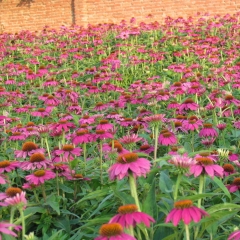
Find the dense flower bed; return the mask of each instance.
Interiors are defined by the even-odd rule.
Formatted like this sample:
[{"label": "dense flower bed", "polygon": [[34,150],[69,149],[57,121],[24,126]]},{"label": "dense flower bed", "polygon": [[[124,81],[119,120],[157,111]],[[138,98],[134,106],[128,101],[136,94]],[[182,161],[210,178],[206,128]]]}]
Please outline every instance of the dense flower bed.
[{"label": "dense flower bed", "polygon": [[240,30],[239,14],[222,16],[203,17],[194,23],[189,19],[166,19],[164,25],[157,22],[136,24],[134,17],[129,23],[123,21],[119,24],[102,24],[98,26],[62,28],[58,31],[47,27],[40,33],[25,31],[15,34],[0,34],[0,106],[1,110],[0,123],[0,196],[1,216],[0,229],[3,239],[46,239],[53,240],[96,239],[100,240],[129,239],[147,240],[196,239],[240,239],[239,221],[240,183],[239,167],[240,123]]}]

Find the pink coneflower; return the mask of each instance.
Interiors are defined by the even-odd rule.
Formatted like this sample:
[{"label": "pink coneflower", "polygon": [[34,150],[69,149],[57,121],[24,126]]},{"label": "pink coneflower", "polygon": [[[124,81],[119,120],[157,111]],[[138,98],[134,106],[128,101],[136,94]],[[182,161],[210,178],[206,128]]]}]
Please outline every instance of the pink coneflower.
[{"label": "pink coneflower", "polygon": [[24,170],[32,170],[44,168],[45,169],[52,165],[51,162],[50,162],[45,158],[44,154],[40,153],[33,153],[30,157],[29,161],[21,162],[21,168]]},{"label": "pink coneflower", "polygon": [[150,170],[151,164],[147,159],[138,157],[138,154],[131,152],[127,153],[125,153],[118,156],[117,161],[118,162],[114,164],[108,169],[110,179],[112,180],[116,179],[116,178],[120,180],[129,175],[129,172],[132,172],[134,177],[141,176],[147,177],[146,176],[146,175]]},{"label": "pink coneflower", "polygon": [[78,173],[73,173],[75,174],[71,174],[71,175],[67,177],[67,180],[71,180],[80,181],[80,180],[85,181],[89,181],[92,179],[90,178],[84,177],[82,174]]},{"label": "pink coneflower", "polygon": [[216,137],[218,136],[218,132],[214,129],[212,124],[210,123],[205,123],[204,125],[203,123],[203,128],[200,130],[199,135],[201,137]]},{"label": "pink coneflower", "polygon": [[120,120],[122,117],[122,115],[117,113],[118,112],[112,112],[110,113],[105,117],[109,119],[113,119]]},{"label": "pink coneflower", "polygon": [[35,127],[27,127],[25,128],[23,134],[24,132],[24,136],[25,134],[27,138],[34,136],[35,136],[39,137],[39,133],[37,128]]},{"label": "pink coneflower", "polygon": [[55,106],[59,105],[60,101],[58,99],[51,95],[47,96],[44,102],[45,105],[51,105]]},{"label": "pink coneflower", "polygon": [[202,120],[198,119],[196,116],[192,116],[187,119],[189,120],[183,120],[182,124],[183,128],[184,128],[189,131],[193,131],[198,129],[201,125],[202,127]]},{"label": "pink coneflower", "polygon": [[237,231],[232,232],[229,236],[227,240],[239,240],[240,238],[240,230],[235,230]]},{"label": "pink coneflower", "polygon": [[211,159],[213,158],[202,156],[198,156],[200,157],[195,157],[195,159],[197,163],[194,165],[190,167],[190,173],[195,175],[194,176],[194,177],[198,177],[201,174],[206,174],[213,178],[216,175],[222,177],[223,177],[223,168],[220,166],[213,163],[215,162]]},{"label": "pink coneflower", "polygon": [[225,129],[227,125],[226,123],[219,123],[219,125],[218,123],[216,127],[221,131]]},{"label": "pink coneflower", "polygon": [[198,109],[199,105],[196,103],[190,98],[186,99],[179,107],[180,112],[181,111],[188,110],[194,111]]},{"label": "pink coneflower", "polygon": [[150,223],[155,221],[152,217],[145,213],[141,212],[138,211],[138,207],[134,204],[127,204],[129,205],[125,205],[118,208],[118,213],[120,213],[114,216],[114,217],[110,219],[109,223],[117,223],[121,224],[122,227],[127,228],[131,226],[135,227],[138,224],[142,223],[146,225],[148,227],[150,227]]},{"label": "pink coneflower", "polygon": [[139,141],[142,140],[142,137],[140,137],[136,134],[132,134],[132,135],[123,136],[123,137],[119,139],[120,142],[126,145],[130,145]]},{"label": "pink coneflower", "polygon": [[44,183],[47,179],[48,180],[55,178],[56,174],[53,172],[49,170],[38,170],[36,171],[32,174],[26,176],[25,178],[28,182],[29,180],[29,184],[39,185]]},{"label": "pink coneflower", "polygon": [[229,161],[233,162],[238,160],[239,159],[239,155],[235,153],[229,152],[228,157]]},{"label": "pink coneflower", "polygon": [[237,177],[236,179],[235,177],[232,183],[233,184],[226,185],[226,186],[230,193],[231,192],[232,193],[237,191],[240,190],[240,177]]},{"label": "pink coneflower", "polygon": [[31,142],[25,142],[22,147],[22,150],[16,150],[14,153],[17,158],[27,158],[25,157],[30,156],[34,153],[37,152],[44,153],[45,150],[43,149],[39,149],[37,145],[35,143]]},{"label": "pink coneflower", "polygon": [[238,121],[234,123],[234,127],[238,129],[240,129],[240,121]]},{"label": "pink coneflower", "polygon": [[117,38],[124,39],[128,39],[130,35],[128,31],[124,31],[122,32],[117,36],[115,37]]},{"label": "pink coneflower", "polygon": [[68,111],[71,112],[75,112],[77,114],[81,114],[82,110],[82,109],[79,105],[78,103],[73,103],[72,105],[68,107]]},{"label": "pink coneflower", "polygon": [[210,138],[206,138],[201,140],[201,143],[207,147],[211,146],[214,142],[216,139],[217,138],[212,137]]},{"label": "pink coneflower", "polygon": [[6,184],[6,176],[2,174],[0,174],[0,184]]},{"label": "pink coneflower", "polygon": [[103,151],[105,152],[109,152],[113,149],[116,149],[117,151],[117,153],[122,154],[128,152],[126,149],[124,149],[120,142],[116,140],[113,140],[108,143],[104,143],[103,146]]},{"label": "pink coneflower", "polygon": [[[21,193],[23,191],[19,188],[15,187],[11,187],[7,188],[5,192],[1,193],[0,194],[0,201],[5,200],[5,199],[15,197],[16,195]],[[4,203],[0,202],[0,206],[7,206],[7,203],[3,202]]]},{"label": "pink coneflower", "polygon": [[175,101],[173,101],[168,104],[167,109],[178,109],[180,105],[180,104]]},{"label": "pink coneflower", "polygon": [[226,95],[224,101],[225,104],[230,105],[232,103],[237,106],[240,104],[240,100],[235,99],[232,95]]},{"label": "pink coneflower", "polygon": [[[4,222],[0,222],[0,233],[3,234],[1,233],[5,234],[10,235],[14,237],[15,237],[19,236],[13,231],[9,229],[11,228],[14,228],[15,231],[17,231],[21,230],[22,227],[17,225]],[[2,239],[1,237],[0,235],[0,239]]]},{"label": "pink coneflower", "polygon": [[94,240],[137,240],[137,239],[128,234],[124,233],[123,228],[119,223],[107,223],[102,225],[99,231],[100,236],[95,238]]},{"label": "pink coneflower", "polygon": [[134,122],[132,118],[124,118],[119,121],[119,125],[125,127],[131,126],[135,123]]},{"label": "pink coneflower", "polygon": [[190,200],[181,200],[174,203],[174,209],[171,210],[167,217],[165,221],[167,223],[171,221],[172,221],[173,225],[176,226],[178,225],[181,220],[187,225],[192,221],[193,221],[196,223],[200,221],[203,216],[209,216],[209,214],[203,210],[193,205],[193,202]]},{"label": "pink coneflower", "polygon": [[158,140],[159,144],[166,146],[173,145],[175,145],[177,143],[177,139],[175,135],[171,132],[167,130],[163,130],[160,134]]},{"label": "pink coneflower", "polygon": [[92,137],[88,130],[86,129],[79,129],[81,130],[77,130],[74,134],[73,132],[72,139],[72,143],[75,145],[79,144],[88,143],[92,141]]},{"label": "pink coneflower", "polygon": [[109,123],[108,120],[102,119],[104,120],[100,120],[100,121],[96,128],[98,130],[106,130],[104,131],[112,130],[114,126],[112,125],[114,124]]},{"label": "pink coneflower", "polygon": [[110,132],[108,132],[104,130],[96,130],[94,135],[93,133],[93,138],[95,142],[98,138],[99,139],[101,140],[109,138],[111,139],[113,138],[113,134]]},{"label": "pink coneflower", "polygon": [[80,156],[80,155],[82,151],[82,149],[80,148],[76,148],[72,145],[70,144],[66,144],[64,145],[63,145],[61,150],[56,150],[56,153],[60,155],[61,154],[63,155],[63,159],[68,160],[70,156],[72,157],[76,156]]},{"label": "pink coneflower", "polygon": [[56,174],[60,177],[64,177],[68,179],[71,177],[72,172],[69,167],[70,166],[61,163],[58,163],[54,164],[51,168],[54,173],[58,173]]},{"label": "pink coneflower", "polygon": [[186,155],[188,154],[183,154],[185,155],[173,155],[171,159],[170,158],[169,163],[173,164],[178,170],[179,171],[182,173],[187,173],[189,171],[190,167],[194,165],[195,163],[195,161],[191,158]]},{"label": "pink coneflower", "polygon": [[91,124],[95,122],[95,118],[91,116],[87,115],[84,115],[82,119],[79,120],[79,124]]},{"label": "pink coneflower", "polygon": [[224,176],[228,176],[236,172],[233,165],[231,164],[225,164],[222,166],[224,170],[223,174]]},{"label": "pink coneflower", "polygon": [[51,111],[49,109],[45,108],[39,108],[35,111],[31,112],[32,117],[33,116],[40,117],[45,118],[43,117],[48,117],[50,115]]},{"label": "pink coneflower", "polygon": [[98,102],[94,108],[94,110],[99,111],[101,111],[108,108],[109,107],[108,104],[105,104],[101,102],[99,102],[99,104]]},{"label": "pink coneflower", "polygon": [[152,153],[153,151],[154,153],[154,147],[148,144],[144,144],[140,146],[139,150],[136,150],[136,152],[142,152],[148,154]]},{"label": "pink coneflower", "polygon": [[0,173],[9,172],[10,172],[14,170],[20,166],[20,163],[16,161],[2,160],[4,161],[0,161]]},{"label": "pink coneflower", "polygon": [[52,124],[54,125],[50,128],[58,132],[63,131],[68,132],[66,131],[70,131],[68,130],[76,127],[75,126],[74,123],[69,122],[66,120],[62,120],[58,121],[58,123],[54,124]]},{"label": "pink coneflower", "polygon": [[7,206],[12,206],[21,205],[22,208],[25,209],[27,205],[26,194],[26,192],[22,191],[21,193],[17,193],[15,196],[11,197],[5,199],[4,202],[5,204],[6,202]]},{"label": "pink coneflower", "polygon": [[145,117],[142,119],[150,124],[150,126],[155,126],[160,124],[161,123],[166,121],[165,117],[164,119],[165,115],[166,114],[156,114],[151,116]]},{"label": "pink coneflower", "polygon": [[12,134],[13,135],[9,136],[9,140],[12,141],[21,141],[26,139],[27,138],[26,135],[25,136],[23,132],[12,132]]}]

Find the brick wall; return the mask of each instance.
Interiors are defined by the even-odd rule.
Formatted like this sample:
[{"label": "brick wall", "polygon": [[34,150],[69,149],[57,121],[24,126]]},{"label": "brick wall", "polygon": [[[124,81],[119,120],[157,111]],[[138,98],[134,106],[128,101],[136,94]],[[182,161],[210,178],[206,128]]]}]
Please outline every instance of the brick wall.
[{"label": "brick wall", "polygon": [[154,17],[151,20],[156,20],[160,22],[167,16],[178,17],[196,16],[197,12],[205,13],[206,12],[210,13],[211,15],[218,14],[222,15],[228,13],[232,14],[240,11],[240,0],[0,0],[0,31],[11,32],[19,31],[23,29],[36,30],[40,30],[43,26],[48,25],[54,28],[57,28],[62,25],[70,25],[74,22],[79,25],[87,25],[87,23],[95,24],[98,23],[107,23],[111,22],[118,23],[123,19],[128,20],[132,17],[136,18],[138,22],[143,21],[147,21],[146,16],[151,13]]}]

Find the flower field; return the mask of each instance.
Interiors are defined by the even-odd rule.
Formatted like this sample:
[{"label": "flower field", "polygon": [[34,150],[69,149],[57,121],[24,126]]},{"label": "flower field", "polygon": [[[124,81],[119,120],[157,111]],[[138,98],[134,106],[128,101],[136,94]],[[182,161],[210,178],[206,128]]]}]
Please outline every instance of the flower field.
[{"label": "flower field", "polygon": [[0,212],[0,239],[53,240],[135,240],[240,240],[240,234],[240,172],[240,13],[234,15],[216,16],[203,16],[197,20],[167,17],[162,25],[157,22],[137,24],[135,18],[116,24],[90,25],[86,28],[78,26],[56,30],[46,26],[41,32],[24,31],[14,34],[6,33],[0,34]]}]

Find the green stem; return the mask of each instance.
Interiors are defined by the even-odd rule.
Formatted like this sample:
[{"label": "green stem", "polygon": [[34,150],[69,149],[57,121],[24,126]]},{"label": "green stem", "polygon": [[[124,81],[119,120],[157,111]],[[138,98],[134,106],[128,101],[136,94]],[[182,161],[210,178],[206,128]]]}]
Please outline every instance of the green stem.
[{"label": "green stem", "polygon": [[134,238],[134,231],[133,226],[129,226],[127,229],[129,233],[129,235],[133,236]]},{"label": "green stem", "polygon": [[102,149],[102,141],[100,141],[100,176],[101,184],[103,184],[103,179],[102,164],[102,154],[103,156]]},{"label": "green stem", "polygon": [[140,205],[137,192],[135,180],[132,174],[133,173],[129,173],[129,182],[131,194],[134,199],[139,211],[141,211]]},{"label": "green stem", "polygon": [[42,194],[44,199],[44,202],[46,202],[46,196],[45,187],[43,183],[41,186],[42,190]]},{"label": "green stem", "polygon": [[57,193],[58,197],[60,195],[59,192],[59,183],[58,172],[56,172],[56,181]]},{"label": "green stem", "polygon": [[194,135],[194,131],[192,131],[192,143],[191,141],[192,147],[192,152],[194,152],[194,139],[195,141]]},{"label": "green stem", "polygon": [[[14,217],[16,208],[13,206],[12,208],[11,206],[10,219],[10,224],[13,224]],[[10,231],[12,228],[11,226]]]},{"label": "green stem", "polygon": [[178,196],[178,191],[180,183],[182,178],[182,174],[178,174],[178,175],[175,187],[174,192],[174,201],[176,201]]},{"label": "green stem", "polygon": [[48,142],[47,138],[44,138],[47,149],[49,160],[51,160],[51,156]]},{"label": "green stem", "polygon": [[185,225],[185,230],[186,236],[186,240],[190,240],[189,226],[186,224]]},{"label": "green stem", "polygon": [[39,203],[39,199],[35,189],[33,190],[35,199],[37,203]]},{"label": "green stem", "polygon": [[[199,182],[199,192],[197,193],[202,194],[203,190],[204,182],[204,175],[200,175]],[[198,208],[201,208],[201,199],[198,199]]]},{"label": "green stem", "polygon": [[22,209],[19,209],[20,214],[21,218],[22,226],[22,240],[26,239],[25,238],[25,222],[24,213]]},{"label": "green stem", "polygon": [[154,149],[154,161],[153,165],[155,166],[156,165],[157,155],[158,142],[158,138],[159,130],[157,125],[155,128],[154,136],[155,140]]}]

